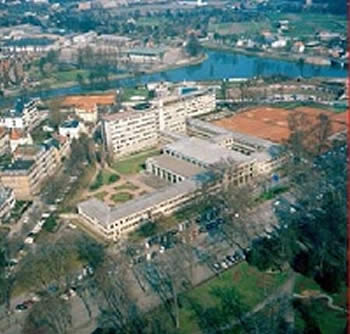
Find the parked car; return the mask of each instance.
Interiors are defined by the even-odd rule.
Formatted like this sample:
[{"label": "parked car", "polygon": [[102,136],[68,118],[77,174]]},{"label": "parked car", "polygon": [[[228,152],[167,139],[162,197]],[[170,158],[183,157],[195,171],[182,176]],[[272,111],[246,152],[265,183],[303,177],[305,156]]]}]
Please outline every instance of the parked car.
[{"label": "parked car", "polygon": [[27,237],[24,241],[25,244],[33,244],[34,242],[34,238],[32,237]]},{"label": "parked car", "polygon": [[227,263],[225,262],[227,261],[222,261],[221,263],[221,267],[225,269],[228,269],[229,267]]},{"label": "parked car", "polygon": [[219,263],[215,263],[214,262],[213,267],[216,271],[218,271],[222,268],[221,267]]},{"label": "parked car", "polygon": [[28,309],[28,306],[24,305],[26,304],[20,303],[22,304],[17,304],[15,308],[15,311],[18,312],[22,312]]}]

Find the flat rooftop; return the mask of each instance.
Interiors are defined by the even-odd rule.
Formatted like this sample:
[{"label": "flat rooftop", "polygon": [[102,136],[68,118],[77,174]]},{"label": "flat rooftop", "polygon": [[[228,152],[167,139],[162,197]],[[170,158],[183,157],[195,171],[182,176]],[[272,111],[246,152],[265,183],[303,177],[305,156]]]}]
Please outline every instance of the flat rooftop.
[{"label": "flat rooftop", "polygon": [[35,162],[34,160],[17,160],[3,167],[2,166],[1,172],[5,173],[6,174],[7,172],[28,171],[32,166]]},{"label": "flat rooftop", "polygon": [[264,148],[271,146],[273,142],[258,137],[254,135],[241,132],[239,128],[235,128],[232,132],[230,127],[221,126],[220,120],[213,123],[202,121],[198,119],[187,119],[187,125],[196,127],[213,135],[212,141],[220,141],[220,136],[227,136],[233,138],[238,141],[243,142],[254,147],[258,146]]},{"label": "flat rooftop", "polygon": [[103,116],[102,119],[108,121],[115,121],[131,119],[140,117],[144,115],[145,113],[141,111],[122,111],[124,112],[119,112]]},{"label": "flat rooftop", "polygon": [[205,169],[183,160],[177,159],[165,154],[162,155],[156,156],[146,159],[155,163],[160,167],[168,170],[178,175],[184,176],[185,178],[189,178],[193,176],[201,173],[205,171]]},{"label": "flat rooftop", "polygon": [[189,138],[182,139],[176,142],[166,145],[163,150],[165,152],[168,150],[178,153],[186,157],[191,158],[197,161],[201,162],[206,165],[212,165],[221,161],[246,162],[253,159],[250,157],[241,153],[229,150],[222,147],[217,144],[211,143],[205,140],[199,138],[193,137],[187,137]]},{"label": "flat rooftop", "polygon": [[15,156],[19,156],[34,157],[43,149],[38,145],[21,145],[16,148],[15,153],[14,151]]},{"label": "flat rooftop", "polygon": [[196,182],[192,180],[186,180],[182,182],[175,184],[169,186],[127,202],[116,207],[110,207],[100,200],[93,198],[80,203],[78,206],[84,213],[91,217],[96,219],[103,227],[107,227],[111,223],[129,216],[146,210],[165,201],[184,194],[187,194],[196,190],[197,186]]}]

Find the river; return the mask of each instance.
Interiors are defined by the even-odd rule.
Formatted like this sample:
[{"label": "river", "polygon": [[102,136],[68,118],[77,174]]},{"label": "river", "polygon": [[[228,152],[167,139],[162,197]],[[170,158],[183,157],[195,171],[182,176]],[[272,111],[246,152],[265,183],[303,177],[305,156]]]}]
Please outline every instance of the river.
[{"label": "river", "polygon": [[[169,81],[173,82],[188,81],[217,80],[231,78],[250,78],[258,75],[263,76],[281,75],[291,77],[297,77],[302,76],[307,78],[312,77],[343,78],[347,77],[347,73],[346,68],[325,66],[319,66],[308,64],[301,65],[295,62],[291,62],[283,60],[271,59],[232,53],[233,52],[207,50],[207,59],[202,63],[164,71],[159,73],[150,74],[146,74],[131,78],[116,80],[111,82],[110,88],[121,86],[133,86],[136,84],[160,81]],[[32,96],[39,96],[43,98],[55,97],[81,93],[84,91],[80,86],[76,85],[72,87],[52,89],[38,93],[33,93]]]}]

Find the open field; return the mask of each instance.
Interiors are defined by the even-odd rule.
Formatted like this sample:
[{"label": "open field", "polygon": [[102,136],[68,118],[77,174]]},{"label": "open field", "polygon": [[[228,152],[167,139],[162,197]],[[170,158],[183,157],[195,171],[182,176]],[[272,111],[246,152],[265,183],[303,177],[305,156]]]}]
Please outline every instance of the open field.
[{"label": "open field", "polygon": [[77,81],[77,77],[79,73],[85,81],[86,80],[87,80],[89,76],[89,71],[85,70],[72,70],[70,71],[64,71],[56,72],[52,73],[52,75],[56,80],[58,82],[66,82]]},{"label": "open field", "polygon": [[266,30],[270,29],[270,25],[269,21],[263,21],[259,22],[234,22],[214,24],[211,24],[209,28],[210,31],[218,33],[222,35],[230,35],[235,34],[233,35],[250,34],[257,34],[266,29]]},{"label": "open field", "polygon": [[136,154],[132,155],[127,158],[120,160],[116,161],[113,165],[113,167],[118,173],[126,175],[135,174],[139,172],[143,169],[143,166],[147,158],[159,154],[159,150],[158,150],[152,149],[154,150],[145,151],[138,154]]},{"label": "open field", "polygon": [[336,133],[341,131],[346,130],[346,113],[332,113],[332,112],[319,109],[307,107],[299,107],[293,110],[289,110],[280,108],[260,107],[256,108],[253,108],[247,111],[239,113],[237,115],[215,121],[213,123],[217,125],[229,130],[236,131],[272,141],[281,143],[289,137],[290,132],[288,128],[288,117],[294,112],[299,112],[304,113],[311,122],[315,121],[319,115],[323,114],[328,116],[332,124],[332,133]]}]

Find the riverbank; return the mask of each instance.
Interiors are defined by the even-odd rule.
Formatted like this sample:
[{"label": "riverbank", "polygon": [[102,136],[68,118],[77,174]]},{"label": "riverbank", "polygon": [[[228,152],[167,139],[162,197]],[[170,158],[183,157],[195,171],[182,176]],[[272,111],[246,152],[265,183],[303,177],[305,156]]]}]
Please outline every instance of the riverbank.
[{"label": "riverbank", "polygon": [[291,62],[298,63],[302,60],[306,64],[317,66],[323,66],[327,67],[331,65],[325,64],[319,63],[319,64],[308,62],[307,59],[313,57],[305,57],[305,55],[284,54],[278,53],[273,53],[258,51],[250,51],[246,49],[239,48],[222,45],[220,45],[209,43],[202,43],[202,46],[209,50],[216,51],[222,51],[229,52],[235,54],[241,54],[249,56],[252,56],[264,59],[279,60]]},{"label": "riverbank", "polygon": [[[142,71],[138,73],[128,73],[110,76],[110,82],[126,79],[138,78],[138,76],[145,75],[158,74],[167,71],[185,67],[198,65],[202,63],[208,59],[208,55],[205,53],[198,57],[185,59],[174,64],[166,64],[158,66],[152,69]],[[45,90],[48,88],[53,90],[58,89],[69,89],[78,86],[77,81],[67,81],[65,82],[48,85]],[[22,89],[17,89],[4,96],[5,99],[11,100],[21,95]],[[97,89],[91,88],[87,87],[80,87],[87,93],[98,92],[111,90],[110,86],[105,89]],[[38,88],[34,87],[25,90],[30,94],[39,94],[43,91],[42,87]]]}]

